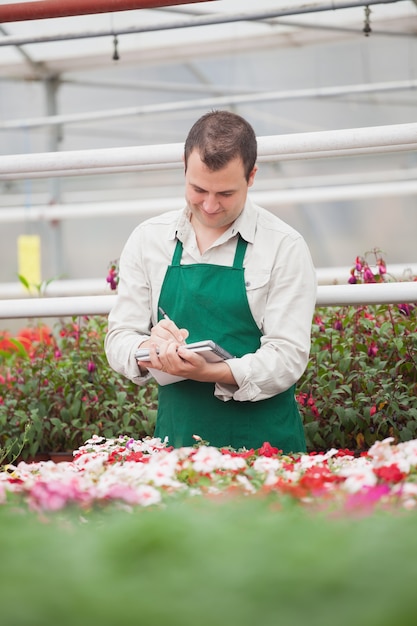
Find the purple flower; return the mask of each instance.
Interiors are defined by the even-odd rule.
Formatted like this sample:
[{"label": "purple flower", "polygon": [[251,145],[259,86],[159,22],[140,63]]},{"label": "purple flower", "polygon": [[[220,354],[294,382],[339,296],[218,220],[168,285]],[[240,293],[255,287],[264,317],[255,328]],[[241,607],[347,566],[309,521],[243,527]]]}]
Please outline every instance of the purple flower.
[{"label": "purple flower", "polygon": [[116,290],[119,281],[118,270],[118,264],[116,261],[111,263],[109,269],[108,274],[106,278],[106,282],[109,283],[110,287],[112,290]]},{"label": "purple flower", "polygon": [[410,316],[411,310],[410,304],[402,303],[397,305],[400,312],[401,313],[406,316]]},{"label": "purple flower", "polygon": [[92,373],[93,372],[96,370],[96,366],[94,362],[93,361],[89,361],[87,367],[88,372]]},{"label": "purple flower", "polygon": [[364,281],[367,283],[373,283],[375,282],[375,278],[373,273],[371,269],[370,269],[369,266],[365,267],[363,275],[364,277]]},{"label": "purple flower", "polygon": [[377,262],[378,266],[379,274],[382,275],[386,274],[387,271],[385,263],[381,257]]}]

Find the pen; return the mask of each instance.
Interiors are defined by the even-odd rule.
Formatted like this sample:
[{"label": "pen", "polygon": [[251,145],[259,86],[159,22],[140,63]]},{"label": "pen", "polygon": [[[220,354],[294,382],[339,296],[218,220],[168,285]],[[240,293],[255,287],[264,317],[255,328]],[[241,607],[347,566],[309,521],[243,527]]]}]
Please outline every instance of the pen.
[{"label": "pen", "polygon": [[169,316],[167,314],[162,308],[162,307],[159,306],[158,309],[160,313],[163,317],[164,319],[169,320],[170,320]]}]

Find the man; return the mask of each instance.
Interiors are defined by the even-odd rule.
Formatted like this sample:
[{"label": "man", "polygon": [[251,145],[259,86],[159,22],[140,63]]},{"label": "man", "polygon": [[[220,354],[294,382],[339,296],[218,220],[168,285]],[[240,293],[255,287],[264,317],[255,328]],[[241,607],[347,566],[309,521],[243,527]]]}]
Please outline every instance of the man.
[{"label": "man", "polygon": [[[110,315],[105,347],[109,363],[113,368],[139,385],[146,383],[150,377],[147,366],[187,379],[159,387],[156,435],[176,447],[195,444],[195,435],[215,446],[258,448],[267,441],[285,452],[305,451],[303,428],[294,395],[295,384],[305,369],[309,357],[311,324],[316,294],[316,277],[308,248],[300,234],[267,211],[253,204],[247,195],[256,175],[257,142],[253,128],[242,117],[226,111],[213,111],[200,118],[189,131],[184,151],[186,208],[145,221],[136,228],[128,240],[120,257],[118,296]],[[212,339],[237,358],[209,364],[199,353],[184,348],[184,342]],[[149,348],[151,362],[136,362],[134,356],[138,346]]]}]

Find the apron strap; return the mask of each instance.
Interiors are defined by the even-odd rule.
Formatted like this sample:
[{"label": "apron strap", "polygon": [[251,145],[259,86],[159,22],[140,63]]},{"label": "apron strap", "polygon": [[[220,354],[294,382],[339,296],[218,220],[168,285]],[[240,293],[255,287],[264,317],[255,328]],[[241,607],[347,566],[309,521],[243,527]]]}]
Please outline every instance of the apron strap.
[{"label": "apron strap", "polygon": [[243,262],[247,246],[247,241],[246,241],[242,238],[240,234],[239,233],[236,249],[233,265],[233,268],[237,269],[241,269],[243,266]]},{"label": "apron strap", "polygon": [[183,246],[181,240],[177,239],[176,247],[175,248],[171,263],[172,266],[180,266],[181,259],[183,250]]}]

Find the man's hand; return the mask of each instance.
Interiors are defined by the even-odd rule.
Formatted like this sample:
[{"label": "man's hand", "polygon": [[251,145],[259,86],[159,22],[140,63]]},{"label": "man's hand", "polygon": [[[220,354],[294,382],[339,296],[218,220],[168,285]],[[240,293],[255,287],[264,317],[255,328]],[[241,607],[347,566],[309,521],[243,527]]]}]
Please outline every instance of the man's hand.
[{"label": "man's hand", "polygon": [[[141,348],[149,348],[151,357],[151,349],[162,351],[170,344],[174,344],[176,349],[185,343],[185,339],[189,336],[189,331],[186,329],[179,329],[172,320],[162,319],[151,329],[151,338],[139,344]],[[149,365],[149,361],[138,361],[138,365],[142,376],[145,375],[149,366],[154,367],[154,365]],[[162,367],[155,366],[158,369],[162,369]]]},{"label": "man's hand", "polygon": [[149,345],[149,350],[150,362],[139,362],[140,367],[154,368],[168,373],[180,377],[201,382],[222,383],[235,385],[236,382],[228,365],[224,362],[209,362],[200,354],[184,347],[184,343],[171,342],[167,342],[159,347],[154,344]]}]

